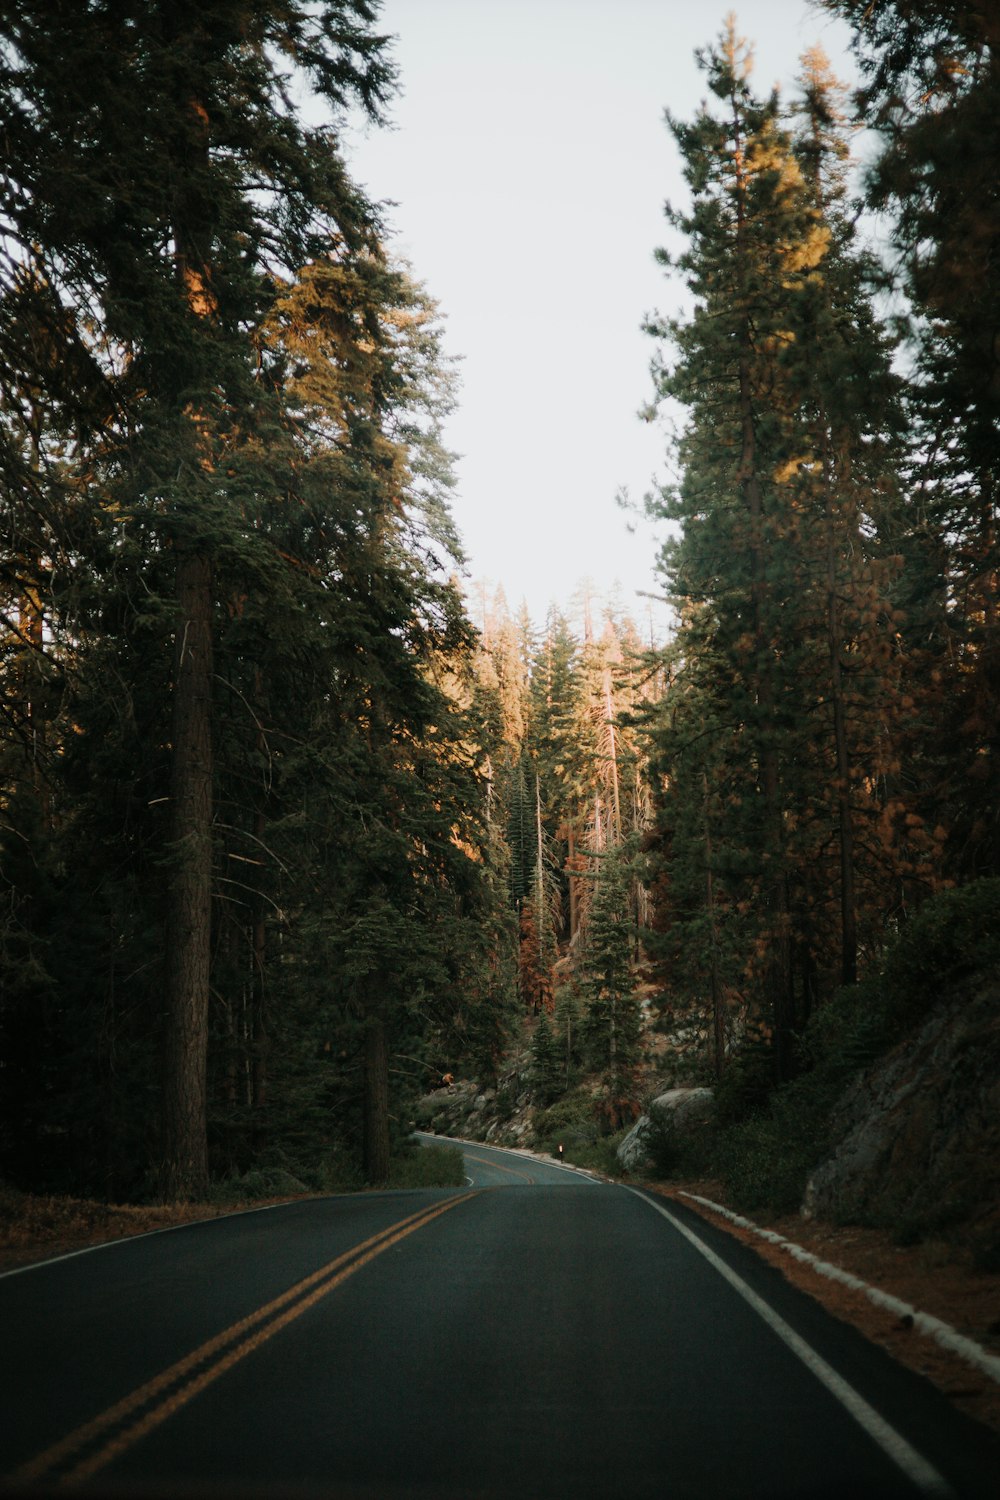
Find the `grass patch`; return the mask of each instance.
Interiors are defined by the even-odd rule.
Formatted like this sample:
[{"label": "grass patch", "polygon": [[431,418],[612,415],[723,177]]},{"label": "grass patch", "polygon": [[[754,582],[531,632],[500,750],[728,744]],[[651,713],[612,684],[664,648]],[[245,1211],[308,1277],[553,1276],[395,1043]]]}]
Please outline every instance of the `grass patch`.
[{"label": "grass patch", "polygon": [[304,1182],[284,1168],[278,1167],[256,1168],[243,1174],[225,1179],[211,1185],[208,1201],[217,1206],[231,1206],[265,1199],[306,1195],[311,1190]]},{"label": "grass patch", "polygon": [[390,1167],[390,1176],[387,1186],[391,1188],[442,1187],[460,1186],[464,1184],[465,1176],[462,1152],[456,1147],[441,1145],[421,1146],[412,1152],[393,1158]]},{"label": "grass patch", "polygon": [[562,1158],[565,1162],[609,1175],[620,1175],[616,1156],[617,1148],[627,1132],[627,1127],[612,1134],[603,1133],[594,1110],[594,1098],[589,1089],[582,1087],[568,1093],[544,1110],[536,1110],[533,1119],[533,1144],[536,1149],[555,1157],[559,1156],[559,1145],[563,1147]]}]

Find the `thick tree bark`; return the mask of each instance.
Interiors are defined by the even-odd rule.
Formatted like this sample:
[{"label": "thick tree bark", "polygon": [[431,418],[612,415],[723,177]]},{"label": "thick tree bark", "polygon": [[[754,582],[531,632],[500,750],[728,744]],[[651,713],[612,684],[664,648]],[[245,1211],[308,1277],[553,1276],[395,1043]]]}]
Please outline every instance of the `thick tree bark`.
[{"label": "thick tree bark", "polygon": [[617,743],[610,668],[606,668],[603,675],[603,687],[609,744],[609,753],[612,788],[612,801],[614,821],[614,841],[620,844],[622,836],[618,770],[617,763]]},{"label": "thick tree bark", "polygon": [[710,967],[713,1031],[714,1072],[717,1079],[721,1079],[724,1069],[725,1045],[725,1009],[718,973],[718,949],[715,914],[713,857],[709,811],[709,796],[707,775],[703,773],[703,808],[705,855],[705,898],[710,930]]},{"label": "thick tree bark", "polygon": [[[174,541],[176,624],[172,702],[170,851],[172,866],[167,899],[162,1191],[169,1199],[203,1196],[208,1184],[207,1113],[207,1065],[211,943],[213,784],[212,709],[213,675],[213,569],[208,545],[195,526],[194,534],[181,532]],[[209,114],[191,81],[198,73],[192,63],[205,39],[190,18],[176,11],[170,26],[175,30],[178,61],[178,119],[182,122],[176,140],[178,176],[174,228],[174,268],[177,286],[190,314],[205,322],[216,318],[217,308],[207,256],[213,208],[206,191],[209,156]],[[179,388],[170,397],[178,405],[172,416],[188,426],[202,474],[211,474],[214,462],[211,424],[206,413]]]},{"label": "thick tree bark", "polygon": [[376,1012],[367,1015],[365,1034],[364,1103],[364,1172],[366,1181],[373,1185],[382,1185],[388,1180],[390,1160],[388,1067],[388,1046],[383,1017]]},{"label": "thick tree bark", "polygon": [[170,849],[172,868],[167,892],[164,1068],[161,1191],[169,1199],[203,1196],[207,1187],[206,1069],[209,997],[212,867],[212,568],[207,556],[196,550],[178,554],[176,583],[177,607],[172,714]]},{"label": "thick tree bark", "polygon": [[579,900],[575,867],[575,858],[576,854],[574,829],[570,822],[567,835],[567,861],[570,917],[570,944],[576,937],[579,926]]},{"label": "thick tree bark", "polygon": [[[843,640],[837,591],[836,564],[832,533],[832,521],[828,512],[827,563],[827,618],[837,779],[838,831],[840,863],[841,931],[841,984],[855,984],[857,977],[857,929],[855,883],[854,835],[846,706],[841,659]],[[831,503],[828,489],[827,506]]]}]

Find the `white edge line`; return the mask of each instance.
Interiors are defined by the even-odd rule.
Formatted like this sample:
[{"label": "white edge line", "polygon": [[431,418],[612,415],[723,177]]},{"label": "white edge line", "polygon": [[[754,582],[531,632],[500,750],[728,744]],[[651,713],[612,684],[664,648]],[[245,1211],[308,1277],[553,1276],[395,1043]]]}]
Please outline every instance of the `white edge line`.
[{"label": "white edge line", "polygon": [[665,1208],[634,1188],[626,1185],[627,1189],[668,1221],[713,1267],[748,1304],[854,1419],[885,1454],[923,1494],[941,1497],[954,1497],[954,1491],[940,1473],[926,1460],[846,1381],[762,1298],[694,1233]]},{"label": "white edge line", "polygon": [[0,1272],[0,1280],[6,1279],[82,1256],[97,1251],[135,1242],[147,1238],[201,1225],[216,1223],[222,1220],[269,1211],[286,1206],[301,1199],[297,1198],[254,1208],[243,1209],[176,1224],[168,1225],[134,1234],[126,1234],[53,1257]]},{"label": "white edge line", "polygon": [[911,1321],[915,1329],[934,1340],[942,1347],[958,1356],[995,1382],[1000,1383],[1000,1359],[943,1321],[868,1283],[832,1263],[825,1261],[774,1231],[765,1229],[726,1208],[698,1195],[682,1192],[683,1196],[764,1239],[823,1276],[861,1293],[875,1305]]}]

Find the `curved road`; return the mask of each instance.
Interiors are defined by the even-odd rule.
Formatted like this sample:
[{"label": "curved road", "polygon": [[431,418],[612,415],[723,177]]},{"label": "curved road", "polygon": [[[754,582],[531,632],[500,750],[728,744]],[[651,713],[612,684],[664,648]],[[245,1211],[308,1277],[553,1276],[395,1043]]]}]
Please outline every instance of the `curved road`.
[{"label": "curved road", "polygon": [[0,1278],[3,1379],[0,1462],[8,1493],[44,1494],[288,1496],[383,1500],[406,1496],[610,1500],[616,1497],[797,1497],[996,1496],[1000,1442],[956,1413],[940,1395],[791,1287],[744,1246],[671,1203],[497,1148],[463,1144],[469,1185],[459,1190],[361,1194],[304,1201],[129,1240]]},{"label": "curved road", "polygon": [[[531,1186],[563,1186],[598,1185],[599,1180],[579,1168],[556,1164],[524,1152],[489,1146],[476,1142],[451,1140],[450,1143],[460,1147],[464,1158],[467,1185],[471,1187]],[[417,1131],[416,1138],[422,1143],[441,1144],[445,1138]]]}]

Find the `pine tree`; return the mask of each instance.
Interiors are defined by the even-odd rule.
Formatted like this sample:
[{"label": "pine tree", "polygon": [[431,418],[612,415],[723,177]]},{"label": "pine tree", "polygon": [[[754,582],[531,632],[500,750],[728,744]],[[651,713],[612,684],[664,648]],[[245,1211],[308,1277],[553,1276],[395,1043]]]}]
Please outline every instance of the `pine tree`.
[{"label": "pine tree", "polygon": [[[385,1179],[391,1114],[406,1114],[393,1053],[496,1044],[497,1024],[480,1012],[510,1002],[503,944],[511,945],[487,831],[478,823],[483,791],[467,716],[471,633],[449,573],[459,553],[446,502],[452,481],[440,427],[452,396],[434,311],[419,288],[384,262],[375,215],[348,179],[331,137],[285,110],[276,57],[300,67],[335,110],[357,97],[376,115],[391,80],[368,3],[262,7],[221,3],[207,7],[137,7],[128,24],[93,7],[68,21],[30,4],[12,24],[15,63],[0,89],[13,175],[30,163],[32,192],[15,198],[22,264],[0,288],[0,335],[14,354],[2,444],[5,506],[29,560],[12,579],[36,577],[47,642],[74,642],[57,767],[59,865],[96,870],[93,884],[66,901],[67,876],[35,908],[47,961],[37,983],[61,997],[41,1028],[39,1008],[5,990],[0,1023],[6,1063],[14,1055],[33,1109],[3,1148],[30,1180],[32,1121],[73,1073],[65,1110],[47,1127],[67,1173],[131,1192],[147,1188],[150,1161],[169,1194],[200,1193],[207,1169],[205,1122],[213,1170],[242,1170],[263,1150],[306,1160],[332,1135],[364,1152],[369,1178]],[[166,1132],[155,1131],[144,1104],[155,1088],[164,871],[174,890]],[[32,472],[18,385],[36,388],[45,426]],[[194,707],[188,753],[170,705]],[[181,688],[199,630],[200,687]],[[99,97],[102,136],[77,126]],[[205,994],[207,933],[212,1000]]]},{"label": "pine tree", "polygon": [[603,1073],[605,1114],[614,1129],[636,1112],[636,1066],[639,1060],[641,1017],[631,969],[631,932],[628,883],[622,857],[617,851],[606,854],[599,863],[597,881],[588,925],[587,942],[582,967],[589,989],[586,1023],[587,1048],[592,1062]]},{"label": "pine tree", "polygon": [[867,202],[889,222],[892,246],[888,275],[909,306],[908,337],[914,365],[910,396],[909,529],[899,542],[909,570],[900,601],[906,613],[901,632],[911,669],[906,689],[916,708],[905,742],[906,760],[919,769],[920,812],[942,837],[947,877],[962,879],[1000,869],[1000,825],[994,744],[1000,712],[1000,641],[997,610],[1000,377],[1000,275],[997,270],[1000,227],[994,165],[1000,92],[1000,32],[994,6],[963,3],[865,6],[854,0],[823,0],[855,27],[854,47],[864,80],[857,99],[860,119],[875,129],[880,151],[867,176]]},{"label": "pine tree", "polygon": [[559,1068],[560,1091],[564,1092],[571,1087],[575,1073],[582,1060],[581,1040],[582,1004],[578,986],[575,981],[564,985],[556,992],[553,1016],[553,1033]]},{"label": "pine tree", "polygon": [[531,1052],[532,1060],[531,1066],[533,1095],[540,1106],[544,1108],[558,1096],[563,1085],[557,1042],[553,1035],[548,1013],[543,1010],[539,1016],[532,1038]]},{"label": "pine tree", "polygon": [[[215,616],[219,605],[216,571],[240,531],[239,497],[233,493],[231,459],[262,399],[255,387],[256,351],[252,335],[273,299],[276,268],[292,271],[337,240],[346,248],[372,241],[372,217],[322,132],[308,132],[283,106],[286,86],[275,57],[292,62],[333,109],[359,98],[376,116],[390,80],[367,4],[255,6],[222,0],[210,5],[174,4],[56,14],[46,5],[27,5],[8,24],[13,63],[4,78],[0,114],[11,149],[10,234],[59,314],[52,324],[70,354],[87,347],[121,421],[101,433],[106,460],[118,467],[115,500],[173,556],[173,637],[170,812],[166,939],[162,1184],[171,1196],[202,1192],[206,1181],[206,1060],[211,942]],[[56,402],[66,397],[55,360],[41,376]]]},{"label": "pine tree", "polygon": [[[663,556],[680,619],[669,693],[656,729],[662,798],[659,886],[671,913],[662,947],[680,961],[680,983],[709,988],[717,1067],[722,1059],[730,995],[767,1023],[781,1078],[794,1068],[794,1035],[832,979],[856,975],[860,869],[880,910],[886,865],[901,869],[884,840],[877,780],[892,768],[884,724],[896,687],[889,569],[878,553],[892,516],[891,468],[896,419],[888,349],[865,291],[866,261],[854,248],[838,171],[845,147],[836,127],[835,93],[819,55],[807,62],[802,121],[796,137],[783,125],[775,98],[760,102],[751,92],[747,51],[730,25],[718,47],[699,55],[721,112],[703,110],[691,126],[671,122],[693,198],[689,212],[670,215],[687,244],[675,261],[697,300],[689,321],[652,326],[677,351],[674,363],[657,367],[660,392],[686,404],[690,419],[678,445],[683,477],[662,508],[684,528]],[[688,936],[704,959],[682,953]]]}]

